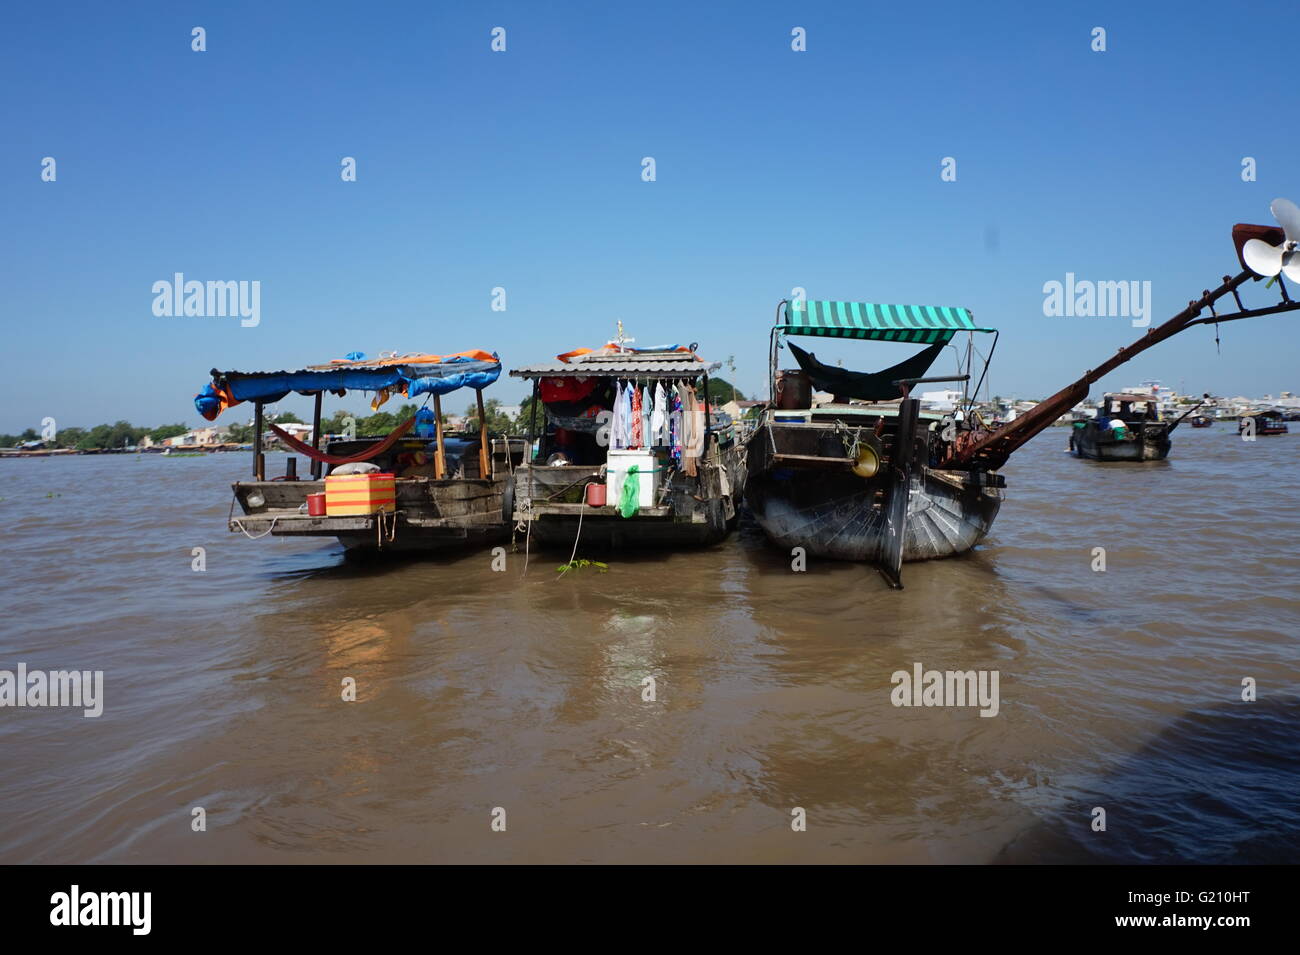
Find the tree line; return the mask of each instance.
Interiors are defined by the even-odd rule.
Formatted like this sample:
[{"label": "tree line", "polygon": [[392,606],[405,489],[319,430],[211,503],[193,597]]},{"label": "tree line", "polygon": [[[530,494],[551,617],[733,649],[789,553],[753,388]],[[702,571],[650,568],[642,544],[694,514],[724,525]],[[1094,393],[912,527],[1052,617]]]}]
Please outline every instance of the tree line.
[{"label": "tree line", "polygon": [[[102,424],[89,428],[69,427],[58,430],[53,441],[45,441],[46,446],[82,450],[110,449],[138,445],[146,435],[155,443],[184,434],[191,429],[183,423],[167,424],[153,428],[139,427],[120,419],[115,424]],[[338,411],[321,421],[321,429],[324,434],[339,435],[347,433],[350,417],[358,437],[384,436],[416,413],[420,406],[408,402],[390,412],[378,411],[369,415],[356,415],[346,411]],[[532,400],[530,395],[521,402],[519,415],[513,417],[505,413],[501,401],[494,398],[485,401],[484,409],[489,431],[496,433],[523,433],[528,426]],[[745,396],[722,378],[711,378],[709,385],[709,397],[718,404]],[[249,423],[236,422],[223,426],[226,442],[250,445],[254,441],[253,428]],[[13,447],[23,443],[44,440],[35,428],[29,428],[17,435],[0,434],[0,447]],[[477,404],[470,404],[462,415],[465,429],[476,431],[480,428]],[[276,423],[304,423],[293,411],[268,416],[267,420]],[[448,414],[443,412],[443,424],[447,423]]]}]

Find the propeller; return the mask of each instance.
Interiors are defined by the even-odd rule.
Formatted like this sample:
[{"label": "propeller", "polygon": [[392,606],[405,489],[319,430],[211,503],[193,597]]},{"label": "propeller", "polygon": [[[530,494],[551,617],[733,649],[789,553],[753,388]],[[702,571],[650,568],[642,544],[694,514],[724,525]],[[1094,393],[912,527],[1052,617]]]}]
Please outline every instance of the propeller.
[{"label": "propeller", "polygon": [[1291,200],[1280,198],[1273,201],[1270,210],[1283,229],[1286,240],[1278,247],[1260,239],[1248,239],[1242,248],[1242,254],[1247,266],[1258,275],[1266,277],[1282,274],[1300,284],[1300,210]]}]

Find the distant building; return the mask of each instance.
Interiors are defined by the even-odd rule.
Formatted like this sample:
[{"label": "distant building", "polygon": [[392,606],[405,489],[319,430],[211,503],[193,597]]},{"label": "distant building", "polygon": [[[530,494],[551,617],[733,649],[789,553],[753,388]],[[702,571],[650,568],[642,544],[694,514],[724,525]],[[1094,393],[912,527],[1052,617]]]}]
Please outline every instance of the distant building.
[{"label": "distant building", "polygon": [[939,390],[941,391],[922,392],[919,396],[922,408],[928,411],[941,413],[954,411],[958,408],[964,397],[963,392],[954,390]]},{"label": "distant building", "polygon": [[[174,447],[189,447],[214,445],[222,443],[221,429],[214,426],[187,431],[183,434],[164,439],[160,443],[165,446]],[[149,447],[156,443],[151,440],[146,444],[147,435],[140,443],[140,447]]]},{"label": "distant building", "polygon": [[[303,423],[293,422],[274,422],[277,427],[299,441],[309,444],[312,442],[313,429],[311,425]],[[275,439],[274,432],[270,432],[270,436]]]}]

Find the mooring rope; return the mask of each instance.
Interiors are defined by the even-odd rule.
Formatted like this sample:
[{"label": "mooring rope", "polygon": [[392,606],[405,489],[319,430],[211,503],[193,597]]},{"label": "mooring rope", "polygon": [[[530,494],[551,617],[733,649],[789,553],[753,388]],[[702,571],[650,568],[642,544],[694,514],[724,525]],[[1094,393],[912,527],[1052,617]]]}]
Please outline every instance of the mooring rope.
[{"label": "mooring rope", "polygon": [[250,540],[258,540],[272,533],[278,521],[279,517],[273,517],[269,528],[263,533],[256,536],[251,535],[243,525],[242,521],[236,519],[231,522]]}]

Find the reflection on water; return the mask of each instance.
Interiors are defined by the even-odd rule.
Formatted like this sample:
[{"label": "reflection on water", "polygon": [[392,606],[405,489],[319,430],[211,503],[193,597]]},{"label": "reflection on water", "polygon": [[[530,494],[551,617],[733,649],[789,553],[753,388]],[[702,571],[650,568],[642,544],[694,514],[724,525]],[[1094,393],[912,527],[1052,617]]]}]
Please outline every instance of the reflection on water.
[{"label": "reflection on water", "polygon": [[[1178,431],[1172,459],[1157,466],[1102,465],[1065,456],[1063,432],[1045,433],[1007,467],[1009,496],[989,541],[966,558],[904,567],[906,590],[892,593],[864,566],[815,563],[802,575],[747,522],[722,546],[683,554],[614,554],[608,573],[554,574],[564,555],[512,555],[505,573],[492,573],[489,552],[400,561],[346,562],[336,544],[249,540],[224,532],[228,484],[248,468],[244,456],[40,459],[2,462],[6,612],[0,627],[0,667],[104,669],[106,713],[96,721],[60,709],[0,709],[0,742],[23,769],[0,776],[0,861],[1012,861],[1296,861],[1300,826],[1294,542],[1299,525],[1295,435],[1246,444],[1224,431]],[[999,670],[1002,708],[991,720],[971,708],[893,708],[890,675],[919,661],[926,669]],[[1107,807],[1108,832],[1092,833],[1090,809]],[[190,831],[191,807],[207,809],[208,832]],[[489,830],[493,807],[507,810],[507,833]],[[791,832],[792,808],[807,810],[807,832]],[[1257,681],[1259,702],[1240,700],[1245,677]],[[192,548],[205,547],[207,571],[191,570]],[[1095,547],[1105,548],[1107,572],[1091,572]],[[346,680],[355,681],[357,702],[342,701]]]}]

